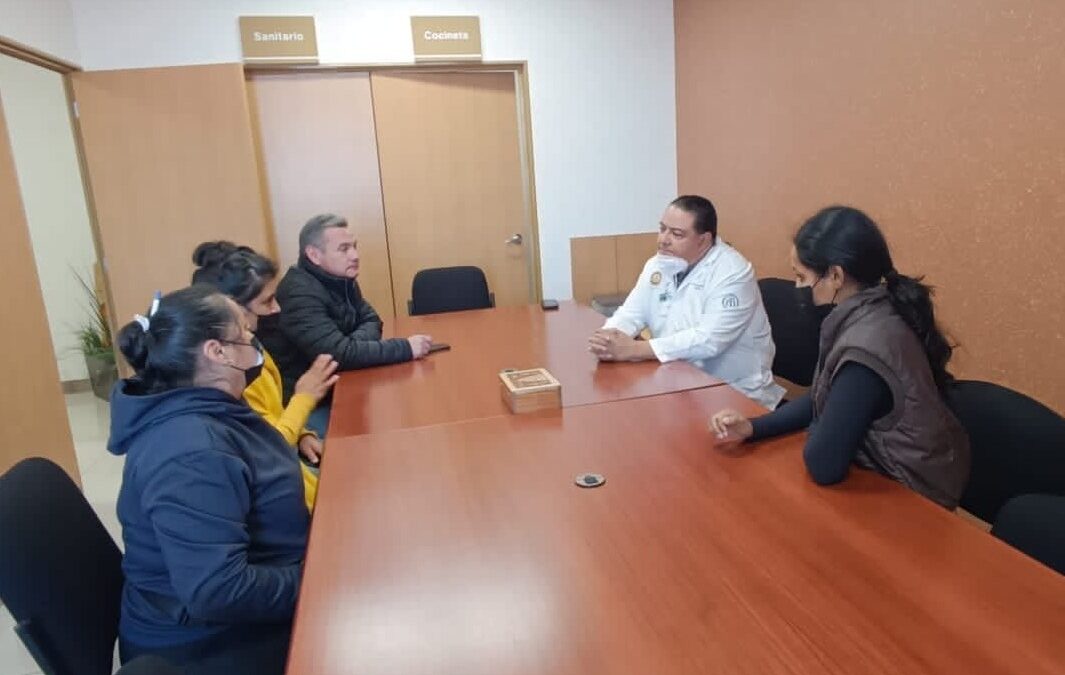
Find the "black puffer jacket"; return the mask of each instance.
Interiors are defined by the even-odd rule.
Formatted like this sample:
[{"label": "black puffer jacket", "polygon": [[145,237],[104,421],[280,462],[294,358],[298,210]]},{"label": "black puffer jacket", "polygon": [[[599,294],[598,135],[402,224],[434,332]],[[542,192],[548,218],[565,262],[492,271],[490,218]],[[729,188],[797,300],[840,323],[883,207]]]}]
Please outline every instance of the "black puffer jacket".
[{"label": "black puffer jacket", "polygon": [[286,403],[292,394],[295,383],[319,354],[330,354],[338,361],[340,371],[408,361],[413,358],[409,342],[404,338],[381,339],[383,322],[371,305],[362,296],[358,284],[353,280],[331,275],[301,256],[296,266],[291,266],[279,284],[276,296],[281,308],[280,314],[260,320],[258,335],[276,362],[281,372]]}]

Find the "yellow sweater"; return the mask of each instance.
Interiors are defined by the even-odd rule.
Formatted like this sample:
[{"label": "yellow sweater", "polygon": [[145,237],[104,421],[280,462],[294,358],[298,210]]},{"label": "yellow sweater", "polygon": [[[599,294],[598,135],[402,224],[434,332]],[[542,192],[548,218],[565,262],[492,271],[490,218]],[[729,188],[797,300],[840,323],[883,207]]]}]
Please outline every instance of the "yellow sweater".
[{"label": "yellow sweater", "polygon": [[[305,428],[306,421],[317,404],[313,397],[306,394],[297,393],[292,396],[287,407],[282,405],[282,381],[278,367],[268,352],[264,351],[264,360],[262,372],[244,391],[243,395],[248,405],[260,415],[283,436],[286,441],[295,448],[302,436],[315,433]],[[308,510],[312,510],[318,488],[318,477],[301,461],[306,503]]]}]

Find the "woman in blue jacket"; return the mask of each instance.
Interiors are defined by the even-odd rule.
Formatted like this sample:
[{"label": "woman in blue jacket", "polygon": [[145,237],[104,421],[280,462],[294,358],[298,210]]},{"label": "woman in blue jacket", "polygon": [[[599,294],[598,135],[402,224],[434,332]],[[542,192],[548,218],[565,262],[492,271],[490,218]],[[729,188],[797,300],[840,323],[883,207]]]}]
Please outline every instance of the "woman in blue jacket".
[{"label": "woman in blue jacket", "polygon": [[156,654],[185,667],[185,673],[225,675],[283,673],[309,523],[298,460],[282,437],[243,402],[242,391],[260,370],[264,358],[236,303],[207,286],[194,286],[154,300],[147,316],[139,316],[120,331],[119,346],[136,375],[119,383],[112,394],[110,452],[127,456],[117,508],[125,545],[120,650],[123,662],[144,653]]}]

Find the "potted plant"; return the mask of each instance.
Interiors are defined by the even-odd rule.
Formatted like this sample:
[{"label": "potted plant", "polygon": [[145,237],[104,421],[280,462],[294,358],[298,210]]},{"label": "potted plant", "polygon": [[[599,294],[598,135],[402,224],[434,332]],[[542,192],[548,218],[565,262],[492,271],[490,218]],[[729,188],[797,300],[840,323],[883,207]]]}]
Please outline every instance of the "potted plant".
[{"label": "potted plant", "polygon": [[86,294],[86,312],[89,319],[76,331],[78,346],[84,357],[92,390],[97,397],[108,400],[112,388],[118,376],[110,326],[107,318],[106,305],[98,290],[75,271],[75,275]]}]

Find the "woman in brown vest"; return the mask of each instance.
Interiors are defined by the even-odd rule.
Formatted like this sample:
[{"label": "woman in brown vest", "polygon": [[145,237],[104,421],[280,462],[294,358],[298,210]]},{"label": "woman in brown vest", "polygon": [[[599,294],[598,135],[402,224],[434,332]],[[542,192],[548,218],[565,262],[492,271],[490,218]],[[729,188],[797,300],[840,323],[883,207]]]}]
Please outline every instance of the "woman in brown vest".
[{"label": "woman in brown vest", "polygon": [[810,427],[803,457],[813,481],[826,486],[844,480],[852,464],[880,472],[948,508],[955,508],[968,479],[970,460],[968,437],[944,402],[944,393],[952,378],[946,368],[953,348],[936,325],[930,287],[895,270],[887,243],[877,225],[858,209],[836,206],[822,210],[807,221],[796,234],[790,256],[797,289],[807,310],[825,315],[821,330],[819,360],[810,392],[767,415],[751,420],[730,409],[718,412],[711,419],[711,427],[721,439],[757,440]]}]

